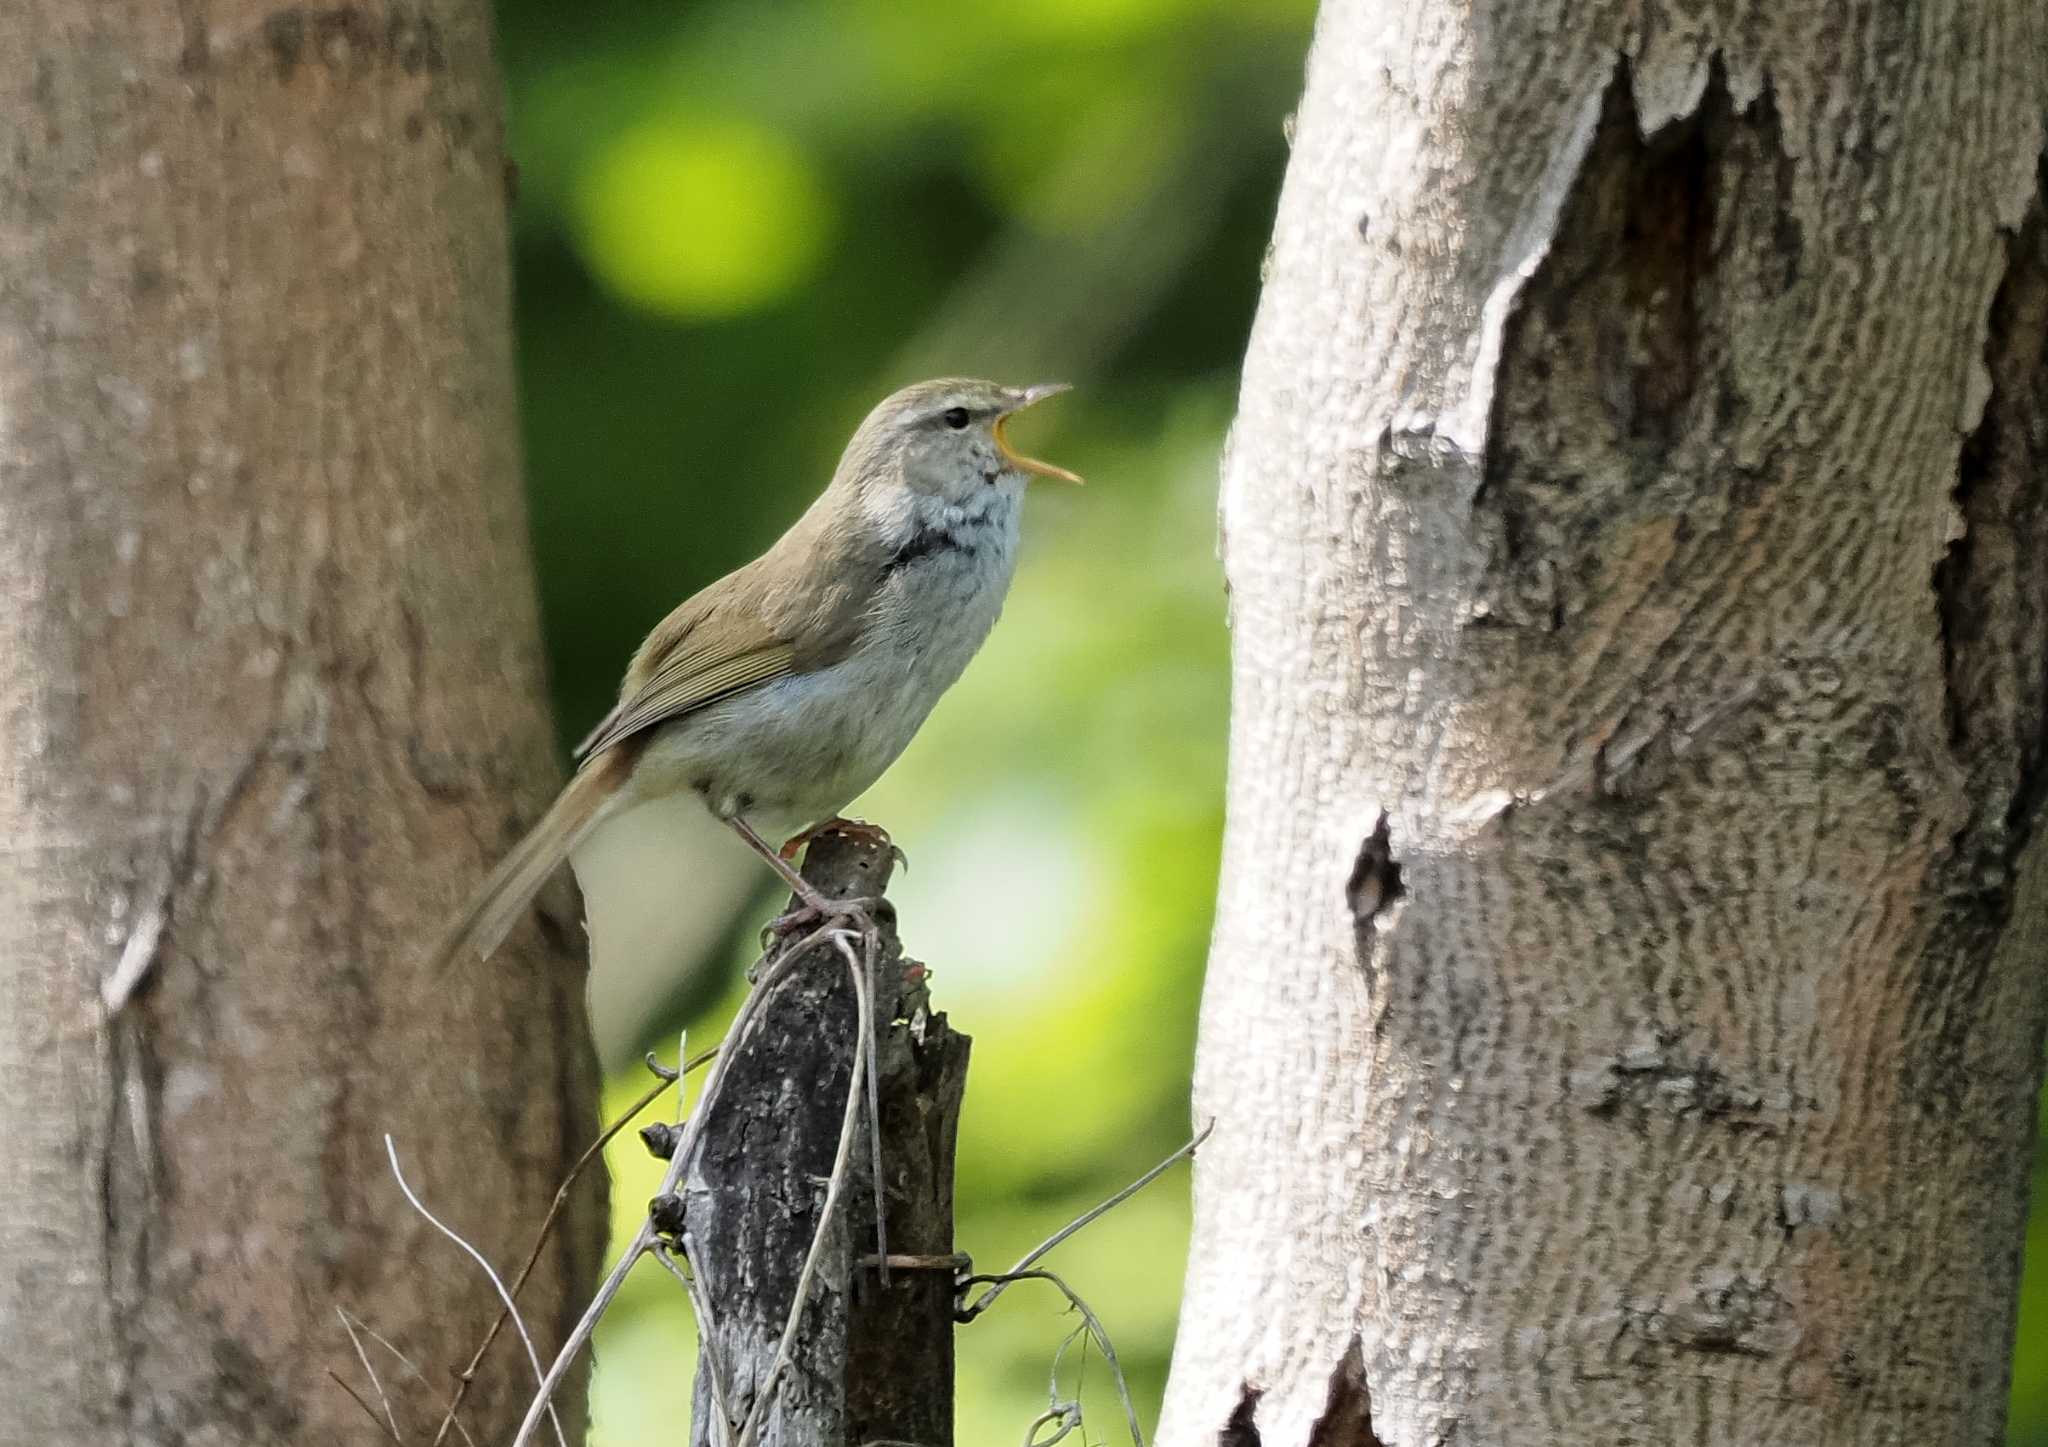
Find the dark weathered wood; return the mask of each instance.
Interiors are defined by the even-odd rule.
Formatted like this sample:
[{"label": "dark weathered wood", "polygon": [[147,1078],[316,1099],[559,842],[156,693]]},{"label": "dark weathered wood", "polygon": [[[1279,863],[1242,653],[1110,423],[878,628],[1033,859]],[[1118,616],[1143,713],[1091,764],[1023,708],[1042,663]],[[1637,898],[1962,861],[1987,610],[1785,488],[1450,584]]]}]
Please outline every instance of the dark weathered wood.
[{"label": "dark weathered wood", "polygon": [[[804,1259],[819,1223],[840,1134],[854,1056],[857,1006],[849,968],[836,948],[816,947],[775,985],[759,1026],[734,1060],[685,1187],[685,1221],[697,1270],[716,1315],[715,1336],[735,1417],[742,1417],[770,1371]],[[895,1269],[885,1287],[872,1263],[877,1243],[868,1128],[864,1118],[854,1142],[851,1173],[817,1273],[802,1329],[758,1441],[787,1447],[856,1447],[876,1440],[950,1447],[953,1394],[953,1276],[947,1269]],[[954,1147],[970,1042],[929,1011],[923,986],[902,954],[886,907],[876,982],[883,1159],[890,1254],[944,1258],[951,1254]],[[881,894],[893,867],[887,849],[829,834],[810,846],[805,876],[833,898]],[[700,1353],[692,1442],[709,1447],[714,1409]]]}]

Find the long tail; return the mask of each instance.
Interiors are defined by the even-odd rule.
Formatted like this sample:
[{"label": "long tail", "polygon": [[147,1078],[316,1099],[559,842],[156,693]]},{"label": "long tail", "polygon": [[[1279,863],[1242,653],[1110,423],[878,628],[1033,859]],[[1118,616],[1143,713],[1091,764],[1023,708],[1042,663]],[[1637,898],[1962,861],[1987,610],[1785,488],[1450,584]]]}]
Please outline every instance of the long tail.
[{"label": "long tail", "polygon": [[488,958],[512,929],[541,888],[608,811],[621,781],[613,757],[607,754],[575,775],[543,816],[483,882],[430,957],[433,968],[440,971],[472,950],[478,958]]}]

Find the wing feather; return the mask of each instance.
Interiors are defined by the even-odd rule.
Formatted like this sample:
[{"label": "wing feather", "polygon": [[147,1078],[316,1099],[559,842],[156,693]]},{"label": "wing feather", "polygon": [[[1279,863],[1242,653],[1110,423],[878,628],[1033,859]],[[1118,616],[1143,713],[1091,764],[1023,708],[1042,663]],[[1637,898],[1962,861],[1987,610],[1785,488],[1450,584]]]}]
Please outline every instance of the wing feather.
[{"label": "wing feather", "polygon": [[614,708],[576,750],[576,757],[587,762],[629,737],[795,671],[793,650],[786,642],[758,640],[740,648],[700,647],[675,651],[655,665],[651,673]]},{"label": "wing feather", "polygon": [[[781,677],[826,668],[846,656],[858,643],[875,590],[887,575],[881,561],[846,551],[859,540],[859,532],[831,525],[843,508],[814,505],[770,552],[686,600],[653,630],[629,666],[619,702],[574,752],[585,763],[635,735]],[[790,589],[774,582],[795,572],[807,578],[830,576],[838,582]]]}]

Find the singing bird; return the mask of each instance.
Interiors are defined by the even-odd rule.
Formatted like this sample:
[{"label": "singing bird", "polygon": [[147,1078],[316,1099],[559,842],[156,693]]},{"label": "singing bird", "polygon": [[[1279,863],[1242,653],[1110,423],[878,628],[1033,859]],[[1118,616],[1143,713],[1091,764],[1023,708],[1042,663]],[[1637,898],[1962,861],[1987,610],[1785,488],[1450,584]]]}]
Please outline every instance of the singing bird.
[{"label": "singing bird", "polygon": [[1075,473],[1017,452],[1004,433],[1013,414],[1068,389],[1063,384],[1012,388],[981,380],[948,378],[912,384],[881,401],[855,431],[826,490],[767,552],[686,600],[655,628],[632,659],[617,703],[576,751],[581,764],[552,807],[481,885],[436,954],[443,962],[469,950],[488,958],[561,863],[572,861],[588,902],[607,896],[605,877],[632,848],[606,848],[608,832],[626,840],[636,810],[692,795],[780,874],[811,916],[845,911],[815,894],[788,863],[805,838],[827,826],[895,760],[988,636],[1014,576],[1023,488],[1033,475],[1080,483]]}]

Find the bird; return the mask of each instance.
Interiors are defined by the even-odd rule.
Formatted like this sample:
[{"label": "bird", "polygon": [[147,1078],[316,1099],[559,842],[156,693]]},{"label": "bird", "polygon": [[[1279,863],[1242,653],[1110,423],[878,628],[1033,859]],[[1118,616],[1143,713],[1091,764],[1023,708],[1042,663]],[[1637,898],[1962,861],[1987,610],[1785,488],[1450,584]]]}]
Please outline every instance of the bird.
[{"label": "bird", "polygon": [[942,378],[905,386],[874,406],[853,434],[826,489],[766,552],[688,598],[655,627],[630,661],[615,705],[574,751],[579,766],[549,808],[478,887],[435,951],[437,962],[490,957],[559,867],[571,862],[589,902],[625,849],[605,846],[634,834],[633,817],[691,796],[780,876],[799,902],[783,919],[844,917],[859,901],[826,901],[790,862],[805,840],[829,827],[887,837],[839,815],[894,762],[984,642],[998,618],[1016,567],[1023,493],[1034,476],[1081,484],[1075,472],[1019,453],[1005,433],[1012,416],[1070,388],[1063,383],[1012,387],[980,379]]}]

